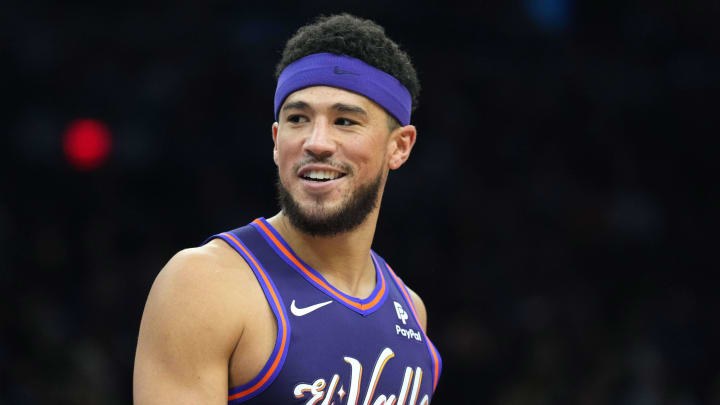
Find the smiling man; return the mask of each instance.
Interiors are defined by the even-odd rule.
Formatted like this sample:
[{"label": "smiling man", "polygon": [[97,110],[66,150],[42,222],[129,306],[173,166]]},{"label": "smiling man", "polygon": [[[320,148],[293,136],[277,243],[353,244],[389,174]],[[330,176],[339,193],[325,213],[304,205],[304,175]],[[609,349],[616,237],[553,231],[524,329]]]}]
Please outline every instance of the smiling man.
[{"label": "smiling man", "polygon": [[277,187],[281,211],[270,219],[260,218],[243,227],[213,236],[203,246],[178,252],[159,274],[149,294],[140,329],[134,373],[135,404],[219,404],[224,403],[275,404],[424,405],[430,402],[441,372],[441,359],[426,334],[426,310],[420,298],[401,281],[384,259],[371,250],[383,192],[389,171],[397,169],[408,159],[416,139],[416,130],[409,120],[420,87],[409,57],[375,23],[345,14],[321,18],[300,30],[288,41],[277,69],[278,79],[274,102],[275,122],[272,126],[273,157],[278,169]]}]

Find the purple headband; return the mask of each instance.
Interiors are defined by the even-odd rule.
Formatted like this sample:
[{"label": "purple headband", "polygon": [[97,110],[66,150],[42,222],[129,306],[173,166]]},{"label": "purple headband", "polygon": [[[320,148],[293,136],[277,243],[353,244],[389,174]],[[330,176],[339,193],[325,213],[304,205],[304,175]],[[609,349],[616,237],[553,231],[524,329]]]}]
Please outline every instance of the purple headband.
[{"label": "purple headband", "polygon": [[274,107],[275,119],[278,120],[280,107],[289,94],[303,88],[319,85],[324,85],[349,90],[369,98],[381,106],[403,125],[408,125],[410,121],[412,101],[409,91],[393,76],[367,64],[361,60],[347,56],[328,53],[315,53],[297,60],[286,67],[279,76],[274,99]]}]

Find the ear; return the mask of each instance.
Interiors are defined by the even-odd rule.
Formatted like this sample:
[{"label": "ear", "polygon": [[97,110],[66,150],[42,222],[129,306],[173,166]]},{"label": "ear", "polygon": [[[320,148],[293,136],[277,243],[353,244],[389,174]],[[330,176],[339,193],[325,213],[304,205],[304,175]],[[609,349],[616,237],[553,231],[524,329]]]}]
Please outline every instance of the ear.
[{"label": "ear", "polygon": [[412,125],[408,125],[396,129],[391,133],[388,148],[389,155],[388,166],[390,169],[394,170],[402,166],[408,158],[416,140],[416,128]]},{"label": "ear", "polygon": [[279,123],[275,122],[272,125],[272,136],[274,145],[273,150],[273,159],[276,165],[278,164],[278,146],[277,142],[278,130],[278,124]]}]

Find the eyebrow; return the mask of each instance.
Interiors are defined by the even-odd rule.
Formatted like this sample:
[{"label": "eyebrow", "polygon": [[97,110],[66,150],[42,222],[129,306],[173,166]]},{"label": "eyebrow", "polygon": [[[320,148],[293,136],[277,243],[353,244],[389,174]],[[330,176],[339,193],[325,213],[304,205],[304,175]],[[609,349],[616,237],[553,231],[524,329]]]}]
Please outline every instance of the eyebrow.
[{"label": "eyebrow", "polygon": [[282,109],[284,111],[291,109],[298,109],[302,110],[310,108],[309,107],[309,105],[303,101],[294,101],[286,104]]},{"label": "eyebrow", "polygon": [[[368,117],[368,113],[362,108],[358,106],[339,103],[336,103],[329,108],[342,112],[355,113],[363,115]],[[305,110],[310,109],[310,105],[303,101],[297,100],[299,101],[293,101],[288,103],[283,106],[282,110],[285,111],[292,109]]]},{"label": "eyebrow", "polygon": [[336,103],[330,108],[337,110],[341,112],[345,112],[356,113],[366,116],[368,115],[366,111],[362,108],[358,106],[344,104],[340,103]]}]

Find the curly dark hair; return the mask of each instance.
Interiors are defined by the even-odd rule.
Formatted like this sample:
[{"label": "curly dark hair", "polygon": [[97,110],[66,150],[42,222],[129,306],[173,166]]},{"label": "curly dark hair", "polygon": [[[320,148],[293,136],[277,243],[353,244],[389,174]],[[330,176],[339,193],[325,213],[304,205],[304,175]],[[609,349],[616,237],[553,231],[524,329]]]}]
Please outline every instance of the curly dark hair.
[{"label": "curly dark hair", "polygon": [[275,75],[276,80],[288,65],[301,58],[311,54],[325,52],[350,56],[358,59],[395,77],[408,89],[412,98],[412,111],[417,107],[417,100],[420,89],[420,84],[415,70],[408,55],[394,42],[385,35],[384,28],[369,19],[363,19],[344,13],[339,15],[321,16],[313,23],[303,26],[288,40],[283,51],[281,60],[276,67]]}]

